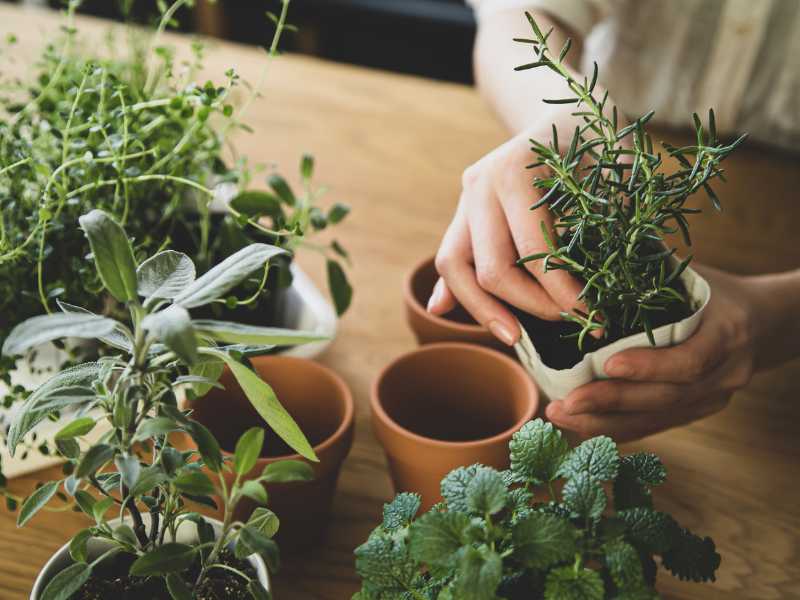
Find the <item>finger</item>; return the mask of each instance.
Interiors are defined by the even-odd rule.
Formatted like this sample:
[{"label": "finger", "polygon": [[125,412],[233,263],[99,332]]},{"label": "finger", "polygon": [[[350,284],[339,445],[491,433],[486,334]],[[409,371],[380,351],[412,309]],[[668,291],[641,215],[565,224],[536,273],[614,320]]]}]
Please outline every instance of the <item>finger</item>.
[{"label": "finger", "polygon": [[513,345],[518,340],[520,333],[517,321],[508,309],[479,286],[472,262],[471,244],[462,201],[452,224],[447,230],[436,258],[436,266],[439,273],[452,293],[477,322],[489,329],[499,340],[508,345]]},{"label": "finger", "polygon": [[565,413],[572,415],[591,413],[622,412],[654,412],[677,408],[692,401],[695,397],[696,389],[684,384],[627,382],[620,380],[602,380],[583,385],[572,392],[563,400],[563,409]]},{"label": "finger", "polygon": [[443,278],[439,277],[433,289],[427,305],[427,311],[436,315],[443,315],[455,309],[458,303],[456,298],[447,286]]},{"label": "finger", "polygon": [[687,340],[677,345],[665,348],[640,348],[627,350],[614,355],[605,362],[605,373],[611,377],[637,381],[688,383],[703,379],[724,361],[723,344],[711,334],[711,329],[707,323],[701,323],[699,330]]},{"label": "finger", "polygon": [[617,413],[570,415],[564,411],[562,401],[551,402],[546,409],[546,415],[558,427],[576,432],[583,436],[608,435],[619,442],[630,441],[692,422],[718,412],[727,406],[730,395],[726,395],[716,396],[703,403],[688,405],[681,410],[671,410],[659,412]]},{"label": "finger", "polygon": [[[504,212],[494,196],[488,200],[484,197],[468,197],[469,192],[464,194],[472,204],[467,214],[477,279],[482,288],[486,291],[529,313],[544,319],[555,320],[560,318],[560,309],[535,279],[525,270],[516,265],[517,253],[510,235]],[[487,186],[484,193],[491,193],[491,189]]]}]

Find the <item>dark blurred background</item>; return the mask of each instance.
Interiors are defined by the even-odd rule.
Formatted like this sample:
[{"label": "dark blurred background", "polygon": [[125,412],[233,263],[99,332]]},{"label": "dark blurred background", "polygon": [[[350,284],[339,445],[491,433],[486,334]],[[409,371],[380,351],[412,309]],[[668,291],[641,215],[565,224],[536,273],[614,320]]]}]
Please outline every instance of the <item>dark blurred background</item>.
[{"label": "dark blurred background", "polygon": [[[460,0],[292,0],[289,11],[289,21],[300,29],[297,33],[288,32],[281,43],[283,49],[322,57],[328,59],[444,80],[472,83],[471,55],[475,26],[472,11]],[[267,44],[274,27],[266,16],[267,10],[276,12],[281,8],[278,0],[218,0],[215,4],[205,0],[197,0],[196,9],[178,14],[182,29],[251,44]],[[122,5],[132,0],[84,0],[81,12],[116,19],[123,18]],[[133,0],[133,18],[145,22],[157,15],[156,0]],[[48,4],[54,7],[61,6],[63,0],[10,0],[35,4]]]}]

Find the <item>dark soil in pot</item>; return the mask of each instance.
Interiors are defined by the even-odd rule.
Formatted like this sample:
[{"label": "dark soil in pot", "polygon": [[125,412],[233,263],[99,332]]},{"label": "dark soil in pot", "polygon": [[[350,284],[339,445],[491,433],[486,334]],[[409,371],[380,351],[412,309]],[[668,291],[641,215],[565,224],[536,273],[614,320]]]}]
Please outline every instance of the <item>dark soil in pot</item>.
[{"label": "dark soil in pot", "polygon": [[[163,579],[134,577],[127,576],[129,569],[136,557],[121,553],[95,567],[89,580],[69,599],[72,600],[171,600],[171,596],[165,586]],[[207,574],[204,583],[194,594],[194,600],[251,600],[252,596],[247,590],[247,582],[236,574],[220,569],[211,569]],[[227,549],[220,554],[220,562],[243,572],[252,578],[257,578],[256,571],[248,561],[238,559]],[[192,568],[181,575],[187,583],[193,584],[199,575],[200,565],[198,561]]]},{"label": "dark soil in pot", "polygon": [[[582,350],[578,349],[576,337],[567,337],[580,332],[580,325],[566,321],[545,321],[508,304],[508,306],[528,334],[546,366],[561,370],[571,368],[580,362],[585,355],[638,332],[624,333],[618,328],[611,330],[605,338],[597,339],[589,335],[585,336]],[[663,311],[653,311],[649,313],[653,329],[669,324],[678,322],[692,315],[696,310],[688,306],[675,304]],[[688,293],[682,281],[678,281],[673,287],[686,298]]]}]

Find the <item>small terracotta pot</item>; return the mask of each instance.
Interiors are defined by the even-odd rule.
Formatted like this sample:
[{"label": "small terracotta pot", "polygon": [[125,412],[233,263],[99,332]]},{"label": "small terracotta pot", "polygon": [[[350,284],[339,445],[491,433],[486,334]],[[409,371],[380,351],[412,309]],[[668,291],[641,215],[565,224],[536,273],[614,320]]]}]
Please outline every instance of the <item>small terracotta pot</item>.
[{"label": "small terracotta pot", "polygon": [[400,357],[385,367],[374,383],[371,396],[372,422],[375,434],[385,449],[396,491],[412,491],[421,494],[425,510],[440,500],[440,480],[454,468],[479,463],[501,469],[508,468],[508,443],[513,433],[534,416],[538,407],[538,393],[535,385],[522,367],[506,355],[476,345],[457,343],[429,344]]},{"label": "small terracotta pot", "polygon": [[510,348],[501,342],[484,327],[478,324],[463,307],[458,307],[444,316],[436,316],[426,310],[427,304],[435,284],[439,277],[434,264],[434,258],[430,257],[418,263],[407,276],[404,282],[404,299],[407,322],[414,333],[419,344],[426,344],[440,342],[464,342],[487,346],[510,353]]},{"label": "small terracotta pot", "polygon": [[[256,371],[273,388],[282,404],[296,421],[311,443],[320,463],[311,463],[316,477],[310,482],[267,485],[269,507],[280,518],[280,527],[276,538],[283,551],[301,549],[319,540],[325,532],[341,466],[352,446],[354,430],[354,404],[351,392],[342,379],[331,370],[313,361],[285,356],[265,356],[250,359]],[[231,454],[239,437],[245,430],[264,423],[244,394],[230,371],[226,369],[219,381],[226,390],[213,389],[205,396],[191,403],[192,417],[207,427],[217,439],[225,453]],[[304,460],[268,429],[261,457],[250,475],[259,476],[268,464],[287,459]],[[243,500],[235,516],[244,521],[256,506],[248,500]]]}]

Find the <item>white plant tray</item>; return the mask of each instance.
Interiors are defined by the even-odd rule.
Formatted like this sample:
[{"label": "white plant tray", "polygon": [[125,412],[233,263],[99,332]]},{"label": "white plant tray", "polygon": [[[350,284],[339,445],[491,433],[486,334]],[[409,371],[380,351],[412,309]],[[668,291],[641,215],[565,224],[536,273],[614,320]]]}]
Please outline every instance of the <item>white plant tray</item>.
[{"label": "white plant tray", "polygon": [[[309,277],[293,262],[291,266],[293,281],[278,309],[282,317],[280,326],[292,329],[308,331],[324,336],[326,340],[283,349],[277,354],[312,359],[323,353],[332,342],[337,330],[337,317],[334,309]],[[51,343],[37,349],[36,372],[32,372],[31,364],[21,361],[17,369],[11,373],[12,385],[21,385],[31,391],[49,379],[68,357],[65,352],[59,350]],[[26,459],[22,461],[23,448],[19,447],[15,456],[11,457],[4,443],[0,443],[0,456],[3,474],[9,479],[65,462],[58,456],[45,456],[35,449],[31,449]],[[33,444],[30,434],[25,441],[37,446],[42,440],[51,439],[72,417],[65,415],[58,421],[43,421],[35,430],[38,442]],[[13,418],[15,411],[19,409],[20,402],[8,409],[0,407],[0,424],[5,429]],[[105,429],[98,426],[92,431],[90,440],[96,440]],[[0,396],[4,396],[9,388],[0,381]]]}]

